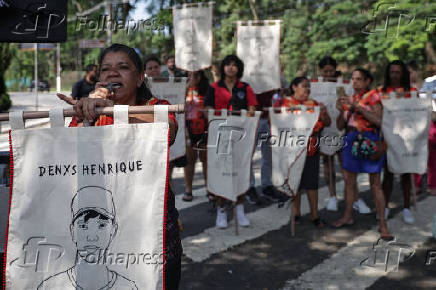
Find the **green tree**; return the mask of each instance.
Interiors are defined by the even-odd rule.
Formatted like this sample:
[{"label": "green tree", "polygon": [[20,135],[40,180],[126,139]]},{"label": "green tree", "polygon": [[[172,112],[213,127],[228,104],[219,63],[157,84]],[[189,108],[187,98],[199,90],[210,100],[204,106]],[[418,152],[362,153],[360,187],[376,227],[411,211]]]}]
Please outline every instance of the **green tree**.
[{"label": "green tree", "polygon": [[8,43],[0,43],[0,59],[3,61],[0,61],[0,111],[6,111],[10,108],[11,104],[11,102],[8,94],[7,93],[4,77],[5,73],[8,68],[10,64],[11,60],[15,53],[15,49],[13,49],[12,45]]}]

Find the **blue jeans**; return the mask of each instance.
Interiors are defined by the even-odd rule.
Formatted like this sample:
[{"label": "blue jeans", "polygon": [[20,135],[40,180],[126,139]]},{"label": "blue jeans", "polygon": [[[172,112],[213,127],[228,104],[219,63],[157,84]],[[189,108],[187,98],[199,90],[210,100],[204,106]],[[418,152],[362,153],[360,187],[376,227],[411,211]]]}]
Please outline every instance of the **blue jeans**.
[{"label": "blue jeans", "polygon": [[[259,122],[256,138],[255,149],[257,149],[260,145],[261,153],[261,183],[262,187],[264,187],[272,185],[272,158],[271,147],[269,141],[265,141],[270,135],[270,129],[267,118],[261,118]],[[255,179],[253,169],[251,166],[250,175],[250,187],[255,187]]]}]

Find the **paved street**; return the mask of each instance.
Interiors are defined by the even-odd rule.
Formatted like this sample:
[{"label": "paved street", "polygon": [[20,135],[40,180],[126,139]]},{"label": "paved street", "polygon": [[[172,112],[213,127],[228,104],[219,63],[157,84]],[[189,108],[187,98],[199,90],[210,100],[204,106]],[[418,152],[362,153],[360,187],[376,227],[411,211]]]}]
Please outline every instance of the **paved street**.
[{"label": "paved street", "polygon": [[[182,239],[184,254],[182,265],[182,279],[180,289],[364,289],[436,289],[436,258],[434,264],[426,265],[427,250],[436,250],[436,241],[431,238],[431,227],[436,205],[436,197],[424,195],[418,196],[418,208],[414,211],[416,222],[412,225],[406,225],[402,220],[402,196],[397,178],[392,199],[390,204],[391,214],[388,224],[391,231],[396,237],[395,244],[378,243],[378,227],[375,217],[373,200],[366,175],[360,175],[358,180],[360,195],[373,209],[373,213],[366,215],[355,214],[355,225],[341,229],[333,229],[329,227],[318,229],[310,222],[308,203],[306,197],[302,198],[302,223],[296,226],[296,237],[291,237],[289,220],[290,210],[287,205],[279,209],[276,204],[264,200],[261,206],[246,205],[246,211],[252,225],[248,228],[239,228],[239,236],[235,235],[232,220],[227,230],[219,230],[214,227],[216,211],[207,200],[200,163],[197,163],[194,185],[194,201],[189,203],[181,201],[184,191],[183,170],[179,168],[174,169],[173,178],[176,190],[176,203],[183,224]],[[320,216],[329,223],[339,218],[344,206],[342,199],[344,184],[338,167],[336,185],[341,202],[339,212],[327,212],[325,207],[329,189],[323,179],[320,180],[319,200]],[[28,93],[12,93],[13,110],[34,110],[34,97]],[[48,109],[54,106],[68,106],[57,99],[54,93],[40,94],[40,109]],[[254,157],[254,167],[258,192],[260,193],[260,155],[258,150]],[[0,151],[8,150],[7,132],[0,135]],[[30,122],[25,126],[49,126],[46,121],[37,123]],[[7,126],[2,123],[2,132],[6,132]],[[400,253],[401,261],[398,267],[396,262]],[[387,262],[385,263],[388,246],[390,250]],[[228,214],[230,220],[233,213],[230,208]]]},{"label": "paved street", "polygon": [[[263,205],[259,207],[246,204],[247,213],[252,225],[246,229],[240,229],[239,236],[235,236],[232,221],[226,230],[214,229],[215,212],[206,200],[201,174],[200,166],[197,166],[196,184],[194,192],[195,198],[193,204],[181,201],[184,189],[182,170],[175,169],[174,180],[177,190],[177,204],[183,224],[182,241],[184,249],[184,256],[182,268],[182,289],[372,289],[425,289],[436,288],[436,264],[425,266],[427,250],[436,249],[436,242],[431,237],[431,225],[436,206],[436,198],[429,196],[418,196],[418,212],[414,212],[416,221],[414,225],[406,225],[402,220],[402,196],[397,179],[391,203],[391,217],[388,223],[390,230],[396,237],[396,243],[406,244],[417,251],[395,271],[396,261],[399,252],[398,248],[390,252],[387,273],[383,262],[387,252],[383,247],[377,254],[377,265],[373,264],[375,252],[373,248],[379,237],[372,195],[369,190],[369,182],[365,175],[359,175],[359,188],[362,198],[374,209],[372,214],[362,215],[355,212],[356,225],[342,229],[325,228],[320,230],[311,223],[307,199],[303,196],[302,203],[303,222],[296,226],[296,237],[291,237],[289,219],[290,210],[286,205],[283,209],[265,200]],[[325,182],[321,180],[319,195],[320,216],[329,223],[339,218],[344,206],[342,200],[338,212],[328,212],[325,208],[328,190]],[[336,186],[341,197],[343,190],[343,181],[338,173]],[[255,171],[260,172],[259,151],[254,158]],[[403,248],[402,260],[406,255]],[[257,183],[261,177],[256,174]],[[233,216],[230,209],[227,216]],[[367,258],[366,264],[359,265]]]}]

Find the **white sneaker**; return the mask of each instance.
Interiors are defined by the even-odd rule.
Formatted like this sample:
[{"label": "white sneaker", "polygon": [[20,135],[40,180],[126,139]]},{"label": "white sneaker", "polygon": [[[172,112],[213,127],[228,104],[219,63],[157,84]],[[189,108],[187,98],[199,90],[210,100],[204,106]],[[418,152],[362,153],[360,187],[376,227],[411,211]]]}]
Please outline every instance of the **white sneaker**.
[{"label": "white sneaker", "polygon": [[367,206],[363,199],[360,199],[360,198],[355,202],[353,204],[353,209],[357,211],[359,211],[360,214],[367,214],[371,213],[371,209]]},{"label": "white sneaker", "polygon": [[390,209],[389,208],[385,208],[385,221],[387,221],[389,216]]},{"label": "white sneaker", "polygon": [[219,208],[218,206],[217,210],[216,225],[216,227],[222,229],[227,228],[228,225],[227,220],[227,213],[224,208]]},{"label": "white sneaker", "polygon": [[246,227],[250,225],[250,223],[248,219],[246,217],[244,213],[244,205],[242,204],[237,204],[236,207],[236,213],[238,222],[238,226],[239,225],[243,227]]},{"label": "white sneaker", "polygon": [[330,197],[329,199],[326,207],[328,211],[337,211],[338,209],[338,201],[336,197]]},{"label": "white sneaker", "polygon": [[408,208],[404,208],[403,211],[403,221],[408,224],[413,224],[414,222],[414,217],[412,213]]},{"label": "white sneaker", "polygon": [[[389,215],[390,209],[389,208],[385,208],[385,221],[387,221]],[[377,213],[376,214],[376,220],[379,220],[379,217]]]}]

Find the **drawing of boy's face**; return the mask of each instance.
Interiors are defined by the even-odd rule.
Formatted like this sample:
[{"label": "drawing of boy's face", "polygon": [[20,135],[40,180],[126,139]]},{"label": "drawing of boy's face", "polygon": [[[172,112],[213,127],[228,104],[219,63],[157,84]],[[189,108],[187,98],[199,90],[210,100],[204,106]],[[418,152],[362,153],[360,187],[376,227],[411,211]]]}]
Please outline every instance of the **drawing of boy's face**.
[{"label": "drawing of boy's face", "polygon": [[85,254],[98,253],[99,250],[103,251],[108,248],[117,231],[117,224],[114,224],[114,220],[94,210],[89,210],[84,212],[76,218],[72,225],[71,224],[72,230],[73,240],[76,244],[79,254]]},{"label": "drawing of boy's face", "polygon": [[87,186],[80,189],[73,198],[71,203],[72,217],[72,221],[70,225],[70,230],[73,242],[76,244],[78,254],[87,261],[90,262],[97,257],[100,252],[107,250],[117,231],[118,227],[115,216],[115,208],[111,192],[101,187],[95,186]]}]

